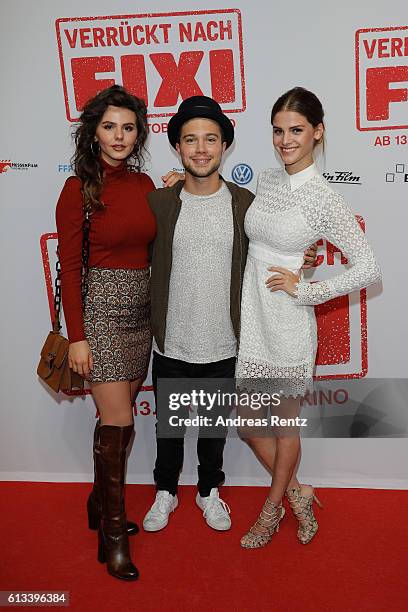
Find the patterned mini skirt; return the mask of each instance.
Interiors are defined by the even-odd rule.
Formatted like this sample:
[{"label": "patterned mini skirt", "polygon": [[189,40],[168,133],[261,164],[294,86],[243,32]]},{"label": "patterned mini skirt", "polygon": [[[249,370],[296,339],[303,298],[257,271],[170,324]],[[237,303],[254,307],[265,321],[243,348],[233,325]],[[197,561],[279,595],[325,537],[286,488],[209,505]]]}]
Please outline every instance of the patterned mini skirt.
[{"label": "patterned mini skirt", "polygon": [[122,269],[90,268],[87,277],[87,289],[84,304],[84,331],[92,353],[93,363],[93,370],[89,377],[90,383],[104,382],[129,381],[145,377],[150,357],[152,337],[150,321],[150,269]]}]

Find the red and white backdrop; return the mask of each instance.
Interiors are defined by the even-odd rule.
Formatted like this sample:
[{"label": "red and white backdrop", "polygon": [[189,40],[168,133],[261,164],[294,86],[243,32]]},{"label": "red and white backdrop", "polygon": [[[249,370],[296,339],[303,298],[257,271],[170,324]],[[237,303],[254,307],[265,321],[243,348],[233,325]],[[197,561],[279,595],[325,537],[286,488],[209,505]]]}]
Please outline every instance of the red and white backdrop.
[{"label": "red and white backdrop", "polygon": [[[322,0],[311,3],[241,2],[219,8],[193,0],[171,13],[167,2],[112,3],[106,0],[73,0],[68,4],[46,0],[36,4],[15,0],[2,10],[0,189],[2,194],[1,222],[2,352],[0,478],[7,479],[73,481],[89,480],[92,474],[90,443],[95,411],[90,395],[74,397],[52,395],[35,376],[40,347],[49,328],[56,241],[54,211],[59,192],[70,171],[71,131],[85,101],[99,90],[117,82],[148,101],[150,131],[147,169],[158,187],[162,173],[181,166],[166,139],[167,122],[183,98],[202,93],[215,97],[236,126],[236,140],[223,163],[223,176],[255,190],[258,171],[278,164],[271,145],[270,110],[277,95],[298,84],[315,91],[326,108],[327,148],[319,163],[327,179],[344,195],[361,222],[381,262],[385,287],[358,292],[318,308],[319,336],[317,376],[342,382],[341,378],[402,378],[406,376],[407,325],[406,310],[406,250],[408,178],[408,27],[404,0],[396,0],[373,11],[371,2],[363,0],[348,10],[334,9]],[[301,478],[317,485],[337,486],[406,487],[407,439],[396,437],[389,439],[305,439]],[[129,462],[129,482],[151,482],[154,457],[154,401],[149,377],[135,407],[137,435]],[[266,476],[242,441],[230,438],[224,455],[228,484],[267,483]],[[331,244],[321,243],[315,280],[339,272],[346,262]],[[182,482],[194,483],[196,461],[193,440],[188,441]],[[399,398],[390,393],[380,393],[376,410],[385,411]]]}]

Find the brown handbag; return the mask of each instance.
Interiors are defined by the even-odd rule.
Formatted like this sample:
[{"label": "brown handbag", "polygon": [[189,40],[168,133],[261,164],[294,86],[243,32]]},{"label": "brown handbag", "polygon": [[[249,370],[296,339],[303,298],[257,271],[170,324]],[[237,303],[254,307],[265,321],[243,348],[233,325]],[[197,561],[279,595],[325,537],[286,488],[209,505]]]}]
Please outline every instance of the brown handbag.
[{"label": "brown handbag", "polygon": [[[68,360],[69,341],[60,332],[62,326],[60,322],[61,298],[61,284],[60,273],[59,252],[57,247],[57,256],[54,303],[54,316],[52,328],[47,337],[40,354],[40,361],[37,370],[37,375],[52,389],[56,392],[63,390],[68,391],[75,389],[83,390],[84,386],[84,378],[75,372],[69,367]],[[82,260],[82,294],[83,302],[86,295],[87,289],[87,279],[89,252],[89,233],[90,225],[89,216],[87,213],[84,218],[83,229]]]},{"label": "brown handbag", "polygon": [[71,391],[75,388],[82,390],[84,386],[84,379],[68,367],[68,357],[69,341],[57,331],[50,331],[41,352],[40,361],[37,370],[38,376],[56,392],[63,390]]}]

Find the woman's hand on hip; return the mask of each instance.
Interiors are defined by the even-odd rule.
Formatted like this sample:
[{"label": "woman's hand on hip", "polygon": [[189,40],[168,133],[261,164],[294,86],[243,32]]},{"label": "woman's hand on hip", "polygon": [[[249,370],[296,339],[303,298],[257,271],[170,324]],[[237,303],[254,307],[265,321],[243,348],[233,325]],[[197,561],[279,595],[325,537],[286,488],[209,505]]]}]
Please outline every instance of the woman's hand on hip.
[{"label": "woman's hand on hip", "polygon": [[69,344],[68,359],[69,366],[73,371],[88,379],[90,371],[93,369],[93,361],[91,351],[87,341],[83,340]]},{"label": "woman's hand on hip", "polygon": [[287,269],[280,267],[269,267],[267,271],[275,272],[274,275],[269,277],[265,282],[267,288],[273,291],[277,291],[282,290],[293,297],[296,297],[296,285],[300,279],[300,275],[294,273]]}]

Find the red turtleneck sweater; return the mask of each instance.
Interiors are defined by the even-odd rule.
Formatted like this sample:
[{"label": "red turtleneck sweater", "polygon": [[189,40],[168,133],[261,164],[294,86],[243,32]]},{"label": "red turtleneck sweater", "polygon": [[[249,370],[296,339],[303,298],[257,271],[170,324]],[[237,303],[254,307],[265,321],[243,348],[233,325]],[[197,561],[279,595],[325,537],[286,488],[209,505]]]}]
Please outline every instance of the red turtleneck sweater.
[{"label": "red turtleneck sweater", "polygon": [[[155,237],[156,229],[155,218],[148,205],[147,194],[155,188],[151,179],[145,173],[128,172],[125,162],[116,168],[102,161],[105,173],[104,184],[101,199],[105,206],[104,210],[96,212],[91,215],[89,267],[139,269],[148,267],[147,247]],[[83,323],[81,289],[83,204],[80,179],[71,176],[65,183],[57,204],[56,215],[61,268],[62,299],[69,340],[75,342],[85,339]]]}]

